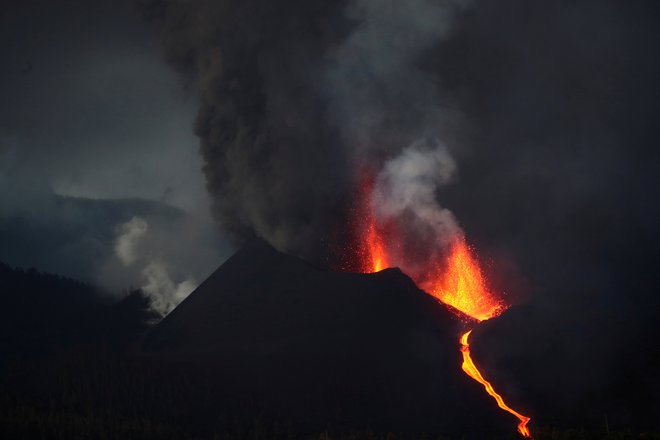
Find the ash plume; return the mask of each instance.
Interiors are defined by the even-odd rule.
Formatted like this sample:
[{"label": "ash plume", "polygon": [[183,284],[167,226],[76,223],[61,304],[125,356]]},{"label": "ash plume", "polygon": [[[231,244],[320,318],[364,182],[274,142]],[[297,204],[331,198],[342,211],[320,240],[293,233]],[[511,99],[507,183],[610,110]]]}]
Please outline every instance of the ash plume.
[{"label": "ash plume", "polygon": [[418,67],[420,57],[450,33],[455,15],[465,9],[467,2],[418,0],[408,2],[360,0],[334,2],[316,1],[269,2],[260,0],[187,2],[165,1],[146,2],[143,10],[160,24],[167,59],[199,90],[200,106],[194,128],[200,139],[205,173],[215,216],[238,244],[253,235],[261,236],[279,248],[318,261],[328,258],[328,244],[346,236],[355,169],[364,161],[379,163],[398,154],[417,139],[425,137],[448,139],[450,128],[459,119],[441,95],[437,76]]}]

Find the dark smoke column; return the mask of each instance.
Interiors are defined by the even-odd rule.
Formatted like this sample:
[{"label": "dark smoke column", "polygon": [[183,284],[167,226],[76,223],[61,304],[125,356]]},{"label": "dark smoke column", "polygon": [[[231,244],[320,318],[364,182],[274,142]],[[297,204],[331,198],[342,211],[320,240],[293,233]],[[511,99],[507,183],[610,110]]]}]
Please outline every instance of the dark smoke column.
[{"label": "dark smoke column", "polygon": [[257,234],[281,249],[324,263],[334,253],[343,253],[350,240],[349,222],[356,169],[366,162],[380,164],[421,138],[439,139],[446,125],[447,110],[437,103],[441,101],[434,76],[417,68],[423,52],[444,37],[461,2],[393,1],[356,0],[335,2],[319,1],[160,1],[147,2],[143,10],[160,24],[167,58],[199,92],[200,106],[195,125],[205,163],[204,168],[216,218],[238,243]]},{"label": "dark smoke column", "polygon": [[254,235],[262,236],[279,248],[319,259],[324,241],[341,228],[345,214],[350,172],[347,156],[319,87],[324,59],[340,42],[349,29],[342,2],[308,1],[251,1],[151,1],[144,9],[161,25],[166,57],[199,92],[200,106],[194,129],[200,140],[208,189],[212,197],[214,216],[238,244]]}]

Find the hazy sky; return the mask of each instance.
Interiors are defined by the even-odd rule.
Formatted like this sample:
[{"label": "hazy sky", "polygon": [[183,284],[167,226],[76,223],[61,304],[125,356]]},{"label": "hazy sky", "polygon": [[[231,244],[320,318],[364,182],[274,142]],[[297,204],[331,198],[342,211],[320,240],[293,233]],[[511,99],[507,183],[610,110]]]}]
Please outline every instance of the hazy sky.
[{"label": "hazy sky", "polygon": [[[120,201],[112,205],[79,206],[79,199],[143,199],[169,205],[182,211],[168,211],[187,226],[177,225],[177,246],[154,240],[143,250],[165,261],[176,260],[180,279],[191,277],[199,281],[221,262],[226,252],[211,223],[201,161],[192,127],[197,102],[195,93],[185,90],[177,73],[164,63],[157,33],[144,22],[132,1],[92,2],[66,0],[19,2],[5,9],[0,20],[0,96],[0,231],[7,238],[0,252],[0,258],[8,263],[53,271],[95,282],[114,289],[138,285],[144,281],[139,268],[122,268],[115,260],[114,244],[121,225],[134,216],[151,216],[149,233],[154,235],[157,228],[173,227],[173,221],[154,211],[156,205],[122,209]],[[79,232],[57,239],[64,230],[77,227]]]},{"label": "hazy sky", "polygon": [[195,138],[191,129],[196,103],[195,96],[184,92],[178,77],[162,60],[156,34],[145,25],[130,2],[93,3],[65,1],[61,2],[44,2],[37,7],[28,1],[10,9],[2,17],[3,60],[2,85],[3,104],[1,108],[2,130],[3,173],[29,175],[30,180],[39,179],[58,194],[97,198],[140,197],[164,201],[183,208],[191,208],[202,203],[203,185]]}]

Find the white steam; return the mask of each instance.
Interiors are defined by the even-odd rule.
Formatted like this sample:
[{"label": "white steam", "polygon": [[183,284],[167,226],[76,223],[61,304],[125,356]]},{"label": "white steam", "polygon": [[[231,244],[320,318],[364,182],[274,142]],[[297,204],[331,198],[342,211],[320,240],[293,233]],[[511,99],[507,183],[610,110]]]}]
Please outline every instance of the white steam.
[{"label": "white steam", "polygon": [[196,284],[191,280],[185,280],[177,284],[171,279],[166,266],[162,261],[154,260],[149,263],[143,270],[144,284],[141,289],[151,298],[153,309],[164,315],[170,311],[184,299],[196,288]]},{"label": "white steam", "polygon": [[151,300],[152,308],[162,315],[166,315],[193,291],[196,287],[195,280],[187,279],[177,282],[172,279],[170,265],[162,258],[151,255],[146,242],[149,234],[149,229],[147,221],[140,217],[135,216],[130,220],[117,228],[117,236],[115,242],[115,255],[125,267],[139,266],[142,283],[141,289]]},{"label": "white steam", "polygon": [[396,157],[386,162],[377,178],[372,207],[378,219],[396,219],[401,223],[414,224],[413,230],[429,230],[437,241],[435,244],[440,247],[445,247],[462,233],[453,214],[438,203],[436,191],[442,186],[450,182],[457,172],[456,163],[445,146],[439,142],[418,141],[404,150]]},{"label": "white steam", "polygon": [[145,220],[136,216],[127,222],[119,226],[118,231],[118,235],[114,247],[116,255],[125,266],[131,266],[138,258],[138,246],[142,238],[147,232],[148,226]]}]

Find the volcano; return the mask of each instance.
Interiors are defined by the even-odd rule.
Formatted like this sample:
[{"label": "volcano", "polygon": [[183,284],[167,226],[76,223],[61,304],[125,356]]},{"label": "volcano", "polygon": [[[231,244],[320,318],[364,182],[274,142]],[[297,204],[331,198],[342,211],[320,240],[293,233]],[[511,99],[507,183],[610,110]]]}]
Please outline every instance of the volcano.
[{"label": "volcano", "polygon": [[281,253],[263,241],[255,240],[231,257],[166,317],[147,334],[141,345],[142,356],[197,371],[202,365],[219,393],[205,398],[222,400],[228,405],[241,401],[241,407],[276,417],[281,417],[322,429],[328,423],[349,428],[369,427],[397,432],[434,432],[451,435],[479,435],[496,432],[510,432],[511,422],[483,392],[480,386],[460,371],[461,354],[457,343],[463,325],[446,306],[416,287],[413,281],[398,269],[388,269],[372,274],[345,273],[322,270],[298,258]]}]

